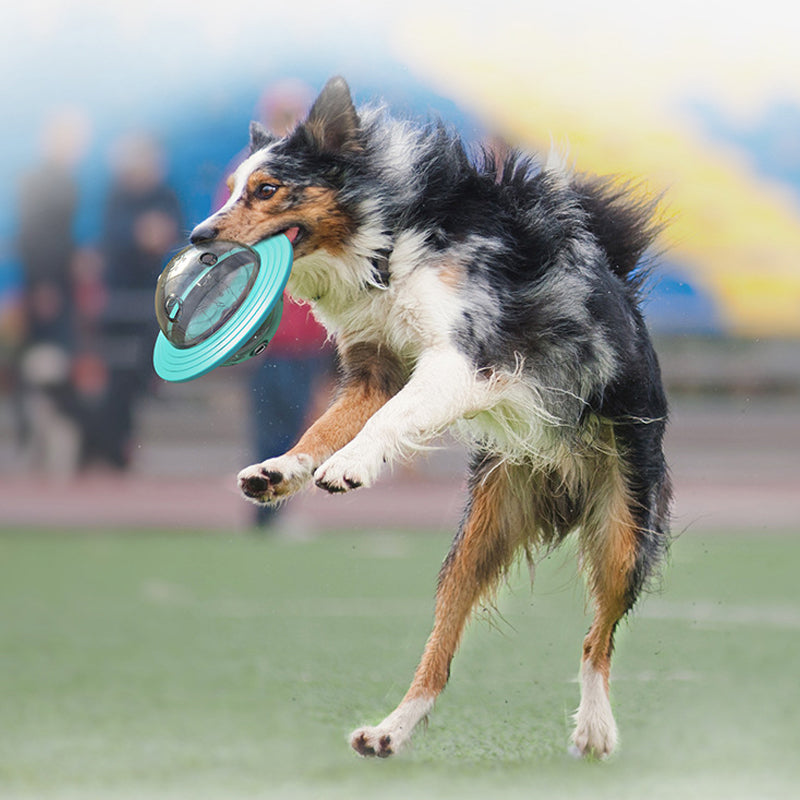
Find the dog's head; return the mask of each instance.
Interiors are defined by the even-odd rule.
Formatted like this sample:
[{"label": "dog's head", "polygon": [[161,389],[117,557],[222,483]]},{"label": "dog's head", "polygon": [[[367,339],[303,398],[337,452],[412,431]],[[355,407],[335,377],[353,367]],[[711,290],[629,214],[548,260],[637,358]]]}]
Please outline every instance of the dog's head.
[{"label": "dog's head", "polygon": [[218,211],[194,229],[190,238],[194,244],[218,238],[252,245],[263,239],[284,232],[293,243],[295,260],[323,249],[335,257],[343,252],[355,228],[354,205],[343,201],[342,192],[346,177],[358,172],[362,146],[359,118],[346,82],[337,76],[328,82],[314,103],[305,121],[284,138],[275,137],[258,123],[252,123],[250,129],[250,154],[229,178],[230,198]]}]

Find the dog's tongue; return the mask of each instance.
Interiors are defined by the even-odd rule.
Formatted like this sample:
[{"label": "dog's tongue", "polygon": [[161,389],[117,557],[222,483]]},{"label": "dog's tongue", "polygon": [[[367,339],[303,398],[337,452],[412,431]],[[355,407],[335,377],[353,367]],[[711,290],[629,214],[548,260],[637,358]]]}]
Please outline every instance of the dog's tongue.
[{"label": "dog's tongue", "polygon": [[284,235],[286,235],[290,242],[293,243],[297,237],[299,233],[299,227],[292,227],[284,231]]}]

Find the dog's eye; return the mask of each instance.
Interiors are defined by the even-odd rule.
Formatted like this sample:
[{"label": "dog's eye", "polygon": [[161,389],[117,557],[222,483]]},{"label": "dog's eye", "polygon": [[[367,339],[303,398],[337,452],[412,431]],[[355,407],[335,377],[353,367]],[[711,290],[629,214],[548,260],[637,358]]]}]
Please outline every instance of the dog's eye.
[{"label": "dog's eye", "polygon": [[263,200],[268,200],[276,193],[279,187],[273,184],[267,183],[262,183],[257,186],[254,192],[254,196],[258,199]]}]

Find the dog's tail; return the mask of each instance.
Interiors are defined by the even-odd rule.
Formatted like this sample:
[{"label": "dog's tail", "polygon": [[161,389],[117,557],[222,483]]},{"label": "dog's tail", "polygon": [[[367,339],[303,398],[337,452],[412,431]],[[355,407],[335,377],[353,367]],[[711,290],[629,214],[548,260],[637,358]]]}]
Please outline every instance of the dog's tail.
[{"label": "dog's tail", "polygon": [[665,226],[660,210],[661,198],[648,195],[641,186],[619,181],[612,177],[599,177],[588,175],[576,175],[573,184],[587,218],[587,226],[607,253],[611,270],[621,279],[638,283],[642,276],[636,272],[638,266]]}]

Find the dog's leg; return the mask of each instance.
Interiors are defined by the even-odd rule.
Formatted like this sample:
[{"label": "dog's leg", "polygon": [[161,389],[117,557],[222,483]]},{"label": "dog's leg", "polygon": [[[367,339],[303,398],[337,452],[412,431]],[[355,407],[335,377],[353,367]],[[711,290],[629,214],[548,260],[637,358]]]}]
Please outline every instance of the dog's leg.
[{"label": "dog's leg", "polygon": [[609,676],[614,632],[619,622],[634,604],[638,590],[634,579],[640,542],[639,531],[630,494],[618,458],[610,456],[597,465],[587,513],[581,524],[580,541],[581,555],[594,608],[594,620],[584,641],[581,669],[581,701],[576,713],[571,752],[575,755],[603,758],[611,754],[617,743],[617,729],[609,699]]},{"label": "dog's leg", "polygon": [[331,492],[343,492],[373,482],[385,463],[408,453],[443,431],[459,418],[486,408],[490,401],[485,382],[477,377],[474,367],[465,356],[450,348],[427,351],[419,360],[407,384],[370,418],[356,437],[319,467],[314,476],[317,485]]},{"label": "dog's leg", "polygon": [[247,497],[259,503],[277,502],[304,488],[310,482],[315,469],[338,449],[351,440],[361,429],[369,417],[386,401],[386,397],[370,391],[364,386],[354,386],[345,389],[327,411],[305,432],[296,445],[285,454],[245,468],[238,475],[239,486]]},{"label": "dog's leg", "polygon": [[377,726],[360,728],[351,735],[351,745],[360,755],[386,757],[402,748],[419,722],[432,710],[435,700],[448,681],[451,663],[470,612],[480,599],[492,595],[499,579],[511,564],[519,547],[526,537],[527,525],[523,494],[519,490],[517,470],[492,457],[477,459],[471,474],[471,494],[464,520],[440,571],[436,600],[435,622],[411,686],[399,706]]},{"label": "dog's leg", "polygon": [[259,503],[276,503],[307,486],[317,467],[356,436],[366,422],[403,384],[403,369],[396,359],[371,344],[358,344],[343,352],[341,390],[330,408],[305,432],[296,445],[285,454],[245,468],[238,475],[239,486],[247,497]]}]

